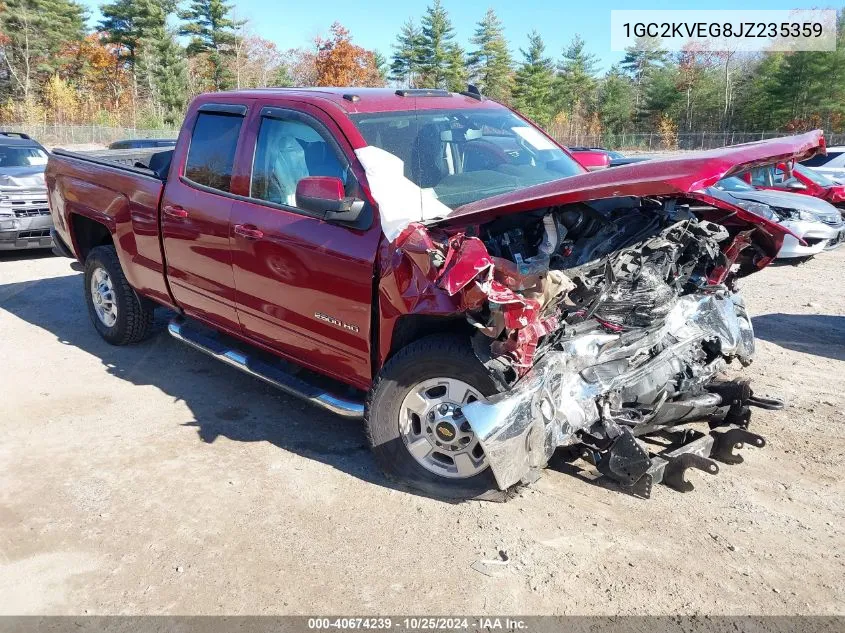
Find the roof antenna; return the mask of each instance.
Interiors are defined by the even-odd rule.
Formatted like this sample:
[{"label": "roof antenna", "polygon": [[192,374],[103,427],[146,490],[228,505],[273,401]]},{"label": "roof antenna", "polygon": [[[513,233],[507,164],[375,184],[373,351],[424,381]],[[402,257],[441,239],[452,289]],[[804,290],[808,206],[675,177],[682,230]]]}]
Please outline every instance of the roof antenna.
[{"label": "roof antenna", "polygon": [[477,86],[473,84],[468,84],[466,91],[462,91],[460,94],[480,101],[485,100],[481,93]]}]

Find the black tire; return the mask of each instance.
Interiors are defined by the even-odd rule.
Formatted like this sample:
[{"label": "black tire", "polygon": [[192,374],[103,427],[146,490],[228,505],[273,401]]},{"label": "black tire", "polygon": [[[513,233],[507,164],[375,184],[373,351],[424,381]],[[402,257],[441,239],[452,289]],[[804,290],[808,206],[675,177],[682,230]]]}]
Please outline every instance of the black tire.
[{"label": "black tire", "polygon": [[389,478],[439,498],[455,500],[478,498],[497,500],[504,497],[504,493],[498,491],[490,468],[466,479],[448,478],[429,471],[417,462],[406,447],[399,430],[399,419],[402,402],[415,384],[434,378],[455,378],[467,383],[484,396],[491,396],[499,391],[489,373],[474,354],[468,338],[455,335],[442,335],[438,334],[419,339],[396,353],[386,364],[377,378],[367,398],[365,417],[367,435],[377,463]]},{"label": "black tire", "polygon": [[[154,315],[154,305],[151,301],[139,297],[129,284],[122,270],[115,248],[111,246],[98,246],[90,251],[85,262],[83,279],[85,300],[92,323],[104,340],[113,345],[130,345],[141,341],[147,337],[152,330]],[[91,290],[91,279],[97,268],[103,268],[111,278],[117,312],[116,321],[110,328],[97,315]]]}]

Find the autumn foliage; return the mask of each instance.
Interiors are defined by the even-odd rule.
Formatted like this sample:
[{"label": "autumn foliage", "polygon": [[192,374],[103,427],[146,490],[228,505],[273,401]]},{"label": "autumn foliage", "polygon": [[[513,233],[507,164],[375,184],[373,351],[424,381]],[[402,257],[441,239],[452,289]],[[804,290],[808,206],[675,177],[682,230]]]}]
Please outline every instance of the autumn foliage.
[{"label": "autumn foliage", "polygon": [[315,60],[316,86],[382,86],[384,82],[378,70],[373,52],[353,44],[348,30],[336,21],[330,28],[330,36],[326,38],[319,37],[315,40],[317,51]]}]

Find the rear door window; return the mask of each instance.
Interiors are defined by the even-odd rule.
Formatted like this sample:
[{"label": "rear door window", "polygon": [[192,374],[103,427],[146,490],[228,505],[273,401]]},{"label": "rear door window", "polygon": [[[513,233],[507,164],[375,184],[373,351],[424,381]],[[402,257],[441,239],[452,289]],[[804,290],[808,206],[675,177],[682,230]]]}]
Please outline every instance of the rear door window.
[{"label": "rear door window", "polygon": [[243,122],[243,116],[219,113],[200,112],[194,126],[185,169],[185,177],[194,183],[225,192],[230,192],[231,178],[238,140]]}]

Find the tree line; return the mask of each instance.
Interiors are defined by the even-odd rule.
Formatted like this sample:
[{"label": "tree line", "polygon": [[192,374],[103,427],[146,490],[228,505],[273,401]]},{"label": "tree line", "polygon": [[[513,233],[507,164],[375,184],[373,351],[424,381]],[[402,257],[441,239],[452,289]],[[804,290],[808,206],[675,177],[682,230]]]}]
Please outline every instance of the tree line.
[{"label": "tree line", "polygon": [[177,126],[191,97],[204,91],[267,86],[392,86],[462,90],[472,82],[486,95],[513,106],[563,139],[586,135],[608,139],[634,132],[657,132],[668,146],[682,133],[704,131],[795,131],[818,126],[839,133],[845,126],[845,24],[840,13],[838,46],[835,52],[712,53],[691,49],[676,53],[664,52],[654,40],[638,39],[619,63],[604,71],[586,41],[577,35],[555,56],[537,32],[531,32],[514,48],[493,8],[486,10],[465,47],[458,41],[448,12],[440,0],[434,0],[422,15],[401,25],[388,56],[356,44],[348,30],[337,22],[308,46],[285,50],[254,33],[249,22],[238,17],[235,5],[223,0],[114,0],[100,6],[101,20],[89,31],[85,8],[75,0],[0,0],[0,123],[78,123],[141,127]]}]

